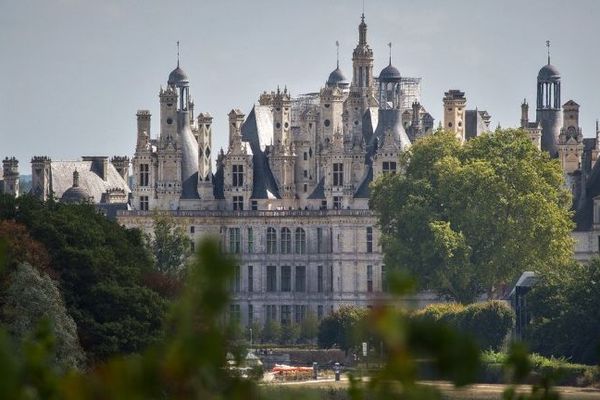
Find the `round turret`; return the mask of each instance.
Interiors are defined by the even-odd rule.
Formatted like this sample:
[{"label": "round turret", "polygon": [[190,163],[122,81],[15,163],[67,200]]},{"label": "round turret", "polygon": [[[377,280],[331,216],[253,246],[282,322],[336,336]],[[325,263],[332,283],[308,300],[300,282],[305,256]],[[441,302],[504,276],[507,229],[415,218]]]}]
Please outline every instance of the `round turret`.
[{"label": "round turret", "polygon": [[343,73],[339,67],[330,73],[330,74],[326,83],[329,87],[339,86],[340,87],[348,87],[350,84]]},{"label": "round turret", "polygon": [[560,78],[560,74],[557,68],[554,66],[550,64],[545,64],[540,70],[538,74],[538,81],[550,81],[559,80]]},{"label": "round turret", "polygon": [[189,80],[187,74],[178,66],[169,74],[168,83],[169,85],[173,85],[177,87],[181,87],[188,86],[189,84]]},{"label": "round turret", "polygon": [[401,77],[399,70],[390,63],[390,64],[381,71],[379,77],[379,81],[388,82],[393,82],[398,81],[402,78]]}]

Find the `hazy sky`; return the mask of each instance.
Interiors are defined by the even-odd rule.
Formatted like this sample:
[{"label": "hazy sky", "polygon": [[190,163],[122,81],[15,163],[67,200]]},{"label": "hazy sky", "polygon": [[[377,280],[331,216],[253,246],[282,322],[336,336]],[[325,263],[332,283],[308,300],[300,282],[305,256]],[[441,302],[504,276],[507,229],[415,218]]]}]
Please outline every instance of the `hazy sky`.
[{"label": "hazy sky", "polygon": [[[362,0],[125,1],[107,0],[0,0],[0,157],[15,155],[21,160],[21,173],[30,173],[29,160],[34,155],[47,155],[54,159],[75,159],[83,155],[133,155],[136,136],[136,110],[149,109],[153,115],[152,136],[158,135],[158,92],[176,63],[176,40],[181,41],[181,65],[189,76],[197,111],[209,111],[214,117],[213,150],[225,146],[227,134],[227,112],[238,107],[247,114],[262,91],[286,85],[293,95],[318,90],[335,67],[335,40],[340,40],[340,65],[350,79],[352,50],[357,42]],[[493,125],[516,126],[520,117],[520,103],[525,96],[534,105],[537,72],[546,61],[545,40],[551,40],[552,62],[562,72],[562,103],[571,98],[581,104],[581,122],[585,136],[593,136],[595,119],[600,116],[600,36],[599,31],[600,1],[528,0],[410,0],[366,0],[365,10],[369,42],[375,52],[375,72],[387,66],[387,42],[393,42],[393,62],[403,75],[422,77],[422,103],[439,123],[443,91],[454,87],[465,91],[469,107],[489,110]]]}]

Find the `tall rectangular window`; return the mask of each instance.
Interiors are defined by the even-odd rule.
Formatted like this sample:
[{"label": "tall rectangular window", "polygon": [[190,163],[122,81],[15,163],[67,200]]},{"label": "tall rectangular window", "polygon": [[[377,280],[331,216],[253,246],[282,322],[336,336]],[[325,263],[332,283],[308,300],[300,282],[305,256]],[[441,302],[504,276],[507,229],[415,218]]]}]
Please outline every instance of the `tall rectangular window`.
[{"label": "tall rectangular window", "polygon": [[329,274],[328,279],[329,287],[329,291],[332,292],[334,291],[334,286],[333,269],[333,265],[330,265],[329,268]]},{"label": "tall rectangular window", "polygon": [[296,266],[295,271],[295,292],[305,292],[306,290],[306,267],[304,266]]},{"label": "tall rectangular window", "polygon": [[396,172],[396,162],[388,162],[384,161],[383,164],[383,174],[395,174]]},{"label": "tall rectangular window", "polygon": [[323,239],[323,229],[320,227],[318,227],[316,233],[317,231],[317,242],[316,240],[317,248],[317,253],[322,253],[324,248]]},{"label": "tall rectangular window", "polygon": [[340,196],[333,196],[333,208],[336,209],[341,209],[342,207],[342,197]]},{"label": "tall rectangular window", "polygon": [[277,316],[276,305],[266,305],[266,319],[267,321],[276,320],[277,318]]},{"label": "tall rectangular window", "polygon": [[373,251],[373,228],[371,227],[367,227],[366,230],[366,252],[368,253],[372,253]]},{"label": "tall rectangular window", "polygon": [[236,293],[240,292],[241,288],[241,279],[240,266],[236,266],[235,265],[234,270],[233,278],[231,286],[231,290]]},{"label": "tall rectangular window", "polygon": [[324,286],[323,281],[323,266],[321,265],[320,264],[317,268],[317,291],[320,293],[324,292],[323,291]]},{"label": "tall rectangular window", "polygon": [[258,201],[256,200],[252,200],[251,203],[251,210],[255,211],[258,210]]},{"label": "tall rectangular window", "polygon": [[234,164],[233,166],[232,164],[232,186],[236,187],[240,187],[243,186],[244,182],[244,170],[243,165]]},{"label": "tall rectangular window", "polygon": [[147,196],[140,196],[140,210],[143,211],[148,211],[149,207],[149,197]]},{"label": "tall rectangular window", "polygon": [[289,228],[285,227],[281,229],[281,244],[280,248],[281,254],[290,254],[291,252],[291,248],[292,244],[291,240],[291,232]]},{"label": "tall rectangular window", "polygon": [[254,319],[254,309],[252,304],[248,304],[248,323],[249,325],[253,323]]},{"label": "tall rectangular window", "polygon": [[275,254],[277,251],[277,234],[275,228],[271,227],[267,228],[267,254]]},{"label": "tall rectangular window", "polygon": [[139,186],[141,187],[145,187],[149,186],[149,164],[140,164],[139,179],[140,177]]},{"label": "tall rectangular window", "polygon": [[302,228],[298,227],[295,231],[295,253],[298,254],[305,254],[306,252],[306,231]]},{"label": "tall rectangular window", "polygon": [[289,325],[291,321],[291,306],[289,305],[282,305],[281,308],[281,325]]},{"label": "tall rectangular window", "polygon": [[333,186],[343,186],[344,182],[343,171],[343,163],[333,163]]},{"label": "tall rectangular window", "polygon": [[248,227],[247,230],[247,252],[250,253],[254,253],[254,240],[253,229],[252,227]]},{"label": "tall rectangular window", "polygon": [[294,320],[296,324],[298,324],[302,322],[306,317],[307,310],[307,306],[305,305],[294,305]]},{"label": "tall rectangular window", "polygon": [[290,292],[291,290],[291,267],[289,266],[282,266],[281,269],[281,279],[280,290],[283,292]]},{"label": "tall rectangular window", "polygon": [[372,265],[367,265],[367,292],[373,292],[373,269]]},{"label": "tall rectangular window", "polygon": [[248,274],[247,277],[247,287],[248,292],[254,292],[254,286],[253,281],[254,283],[253,270],[253,266],[248,266],[247,269]]},{"label": "tall rectangular window", "polygon": [[276,266],[267,266],[267,283],[266,288],[267,292],[275,292],[277,289],[277,279]]},{"label": "tall rectangular window", "polygon": [[242,211],[243,209],[243,204],[244,200],[243,196],[233,196],[233,210]]},{"label": "tall rectangular window", "polygon": [[317,308],[317,317],[320,321],[323,317],[324,312],[323,305],[318,305]]},{"label": "tall rectangular window", "polygon": [[385,265],[382,265],[381,268],[381,285],[383,293],[388,291],[388,287],[386,273]]},{"label": "tall rectangular window", "polygon": [[229,253],[235,254],[239,254],[241,251],[241,245],[240,228],[229,228]]}]

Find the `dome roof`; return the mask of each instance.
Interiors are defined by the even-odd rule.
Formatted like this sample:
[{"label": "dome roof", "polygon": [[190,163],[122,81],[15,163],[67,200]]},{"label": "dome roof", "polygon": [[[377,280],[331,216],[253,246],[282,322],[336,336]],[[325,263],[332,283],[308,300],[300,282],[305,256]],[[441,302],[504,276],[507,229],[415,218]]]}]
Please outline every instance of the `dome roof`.
[{"label": "dome roof", "polygon": [[381,71],[379,76],[379,80],[382,81],[393,81],[400,80],[401,76],[399,70],[395,68],[391,63]]},{"label": "dome roof", "polygon": [[86,190],[78,186],[73,186],[66,190],[63,194],[61,198],[61,202],[66,203],[79,203],[88,201],[90,197]]},{"label": "dome roof", "polygon": [[346,78],[345,76],[339,67],[338,67],[333,71],[331,72],[326,83],[329,86],[345,86],[349,85],[349,83]]},{"label": "dome roof", "polygon": [[543,66],[540,70],[538,74],[538,80],[542,81],[543,80],[553,80],[560,79],[560,74],[557,68],[550,64],[548,64]]},{"label": "dome roof", "polygon": [[169,74],[168,83],[170,85],[182,86],[186,86],[189,84],[189,80],[187,75],[178,65],[176,69],[175,69]]}]

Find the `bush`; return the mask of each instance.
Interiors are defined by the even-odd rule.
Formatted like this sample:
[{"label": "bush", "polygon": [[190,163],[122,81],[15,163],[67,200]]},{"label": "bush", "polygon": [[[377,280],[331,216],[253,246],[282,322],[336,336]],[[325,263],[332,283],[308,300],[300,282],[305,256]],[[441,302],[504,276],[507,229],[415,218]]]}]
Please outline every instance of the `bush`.
[{"label": "bush", "polygon": [[360,329],[362,328],[368,314],[368,310],[354,306],[343,306],[322,320],[319,326],[318,335],[318,345],[322,348],[330,348],[337,345],[342,350],[347,351],[352,348],[358,347],[364,338],[360,333]]},{"label": "bush", "polygon": [[425,322],[438,322],[446,324],[468,334],[472,335],[482,349],[488,349],[499,350],[502,346],[505,339],[511,331],[515,321],[514,311],[504,302],[495,300],[481,303],[476,303],[466,306],[454,303],[434,304],[416,312],[412,316],[414,319]]}]

